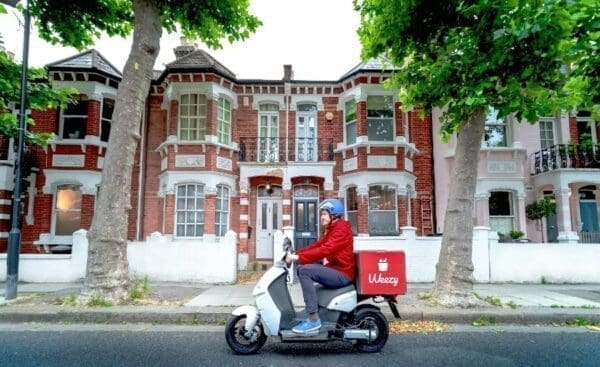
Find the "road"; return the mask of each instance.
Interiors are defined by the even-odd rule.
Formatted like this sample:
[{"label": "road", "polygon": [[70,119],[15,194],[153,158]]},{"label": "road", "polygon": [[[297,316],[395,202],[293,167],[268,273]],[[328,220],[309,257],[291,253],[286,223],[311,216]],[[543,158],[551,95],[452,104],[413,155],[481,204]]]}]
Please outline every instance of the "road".
[{"label": "road", "polygon": [[352,347],[344,343],[314,344],[285,344],[268,342],[258,355],[234,356],[227,347],[223,334],[223,327],[211,326],[96,325],[86,325],[0,324],[0,366],[220,366],[290,366],[361,366],[561,366],[600,366],[600,332],[592,332],[582,328],[489,326],[478,328],[467,326],[453,325],[451,331],[441,333],[392,335],[383,351],[375,354],[363,354],[355,352]]}]

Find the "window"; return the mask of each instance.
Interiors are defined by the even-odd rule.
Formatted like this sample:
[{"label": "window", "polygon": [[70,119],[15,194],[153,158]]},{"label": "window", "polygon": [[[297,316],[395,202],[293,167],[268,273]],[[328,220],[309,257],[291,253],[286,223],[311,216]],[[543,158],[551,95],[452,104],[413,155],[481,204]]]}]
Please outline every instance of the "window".
[{"label": "window", "polygon": [[203,185],[197,184],[185,184],[177,186],[176,205],[176,237],[201,237],[204,233],[204,189]]},{"label": "window", "polygon": [[219,98],[218,101],[217,128],[217,132],[218,142],[224,144],[230,144],[231,122],[231,102],[224,98]]},{"label": "window", "polygon": [[490,193],[489,204],[489,209],[490,227],[492,231],[499,232],[506,235],[515,228],[514,226],[513,196],[511,192],[503,191],[494,191]]},{"label": "window", "polygon": [[205,140],[206,130],[206,96],[199,94],[185,94],[181,96],[179,110],[179,139],[188,141],[201,140]]},{"label": "window", "polygon": [[375,236],[390,235],[398,235],[396,218],[397,214],[396,197],[396,191],[394,187],[390,185],[373,185],[369,187],[369,230],[370,234]]},{"label": "window", "polygon": [[393,100],[392,96],[369,96],[367,99],[367,114],[368,136],[369,141],[394,141],[393,111]]},{"label": "window", "polygon": [[552,147],[554,144],[554,140],[553,121],[549,119],[545,119],[539,121],[540,138],[541,148],[546,149]]},{"label": "window", "polygon": [[490,107],[486,115],[485,130],[485,147],[505,147],[508,145],[507,138],[507,123],[505,119],[498,119],[498,110]]},{"label": "window", "polygon": [[352,100],[345,103],[345,119],[344,117],[345,124],[346,144],[348,145],[356,143],[357,131],[357,125],[356,118],[357,108],[356,101]]},{"label": "window", "polygon": [[60,124],[60,131],[59,135],[64,139],[82,139],[85,137],[87,124],[87,102],[80,99],[69,104],[62,112],[62,116]]},{"label": "window", "polygon": [[351,225],[352,230],[354,235],[358,235],[358,200],[356,187],[351,187],[346,190],[346,216]]},{"label": "window", "polygon": [[114,111],[114,106],[115,102],[113,99],[109,99],[105,98],[102,105],[101,123],[100,132],[100,138],[102,142],[107,142],[109,138],[112,120],[112,116]]},{"label": "window", "polygon": [[228,229],[229,198],[229,188],[225,186],[219,185],[217,188],[216,206],[215,225],[215,233],[217,237],[221,237],[225,235]]},{"label": "window", "polygon": [[279,108],[277,104],[261,104],[259,107],[259,162],[275,162],[279,161]]},{"label": "window", "polygon": [[81,229],[81,204],[82,196],[78,185],[60,185],[57,189],[54,209],[55,218],[54,235],[59,236],[70,236],[77,230]]}]

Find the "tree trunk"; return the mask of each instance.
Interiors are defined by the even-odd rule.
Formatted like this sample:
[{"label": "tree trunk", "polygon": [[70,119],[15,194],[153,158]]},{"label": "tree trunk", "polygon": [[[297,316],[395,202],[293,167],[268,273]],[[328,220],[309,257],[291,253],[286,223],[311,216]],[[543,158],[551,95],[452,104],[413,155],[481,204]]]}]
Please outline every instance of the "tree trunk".
[{"label": "tree trunk", "polygon": [[127,242],[128,214],[131,207],[130,203],[131,177],[134,158],[140,136],[139,129],[142,113],[149,90],[154,64],[159,52],[162,29],[158,8],[154,0],[133,0],[135,25],[131,50],[123,72],[123,78],[118,89],[112,126],[106,154],[97,204],[91,228],[88,234],[89,247],[86,276],[80,302],[95,296],[118,302],[126,296],[129,282],[127,255]]},{"label": "tree trunk", "polygon": [[485,125],[485,115],[483,109],[470,118],[460,131],[458,136],[455,154],[453,171],[450,180],[450,188],[444,226],[443,236],[440,254],[436,269],[436,277],[432,291],[432,295],[441,305],[449,307],[470,307],[479,303],[473,296],[473,276],[472,250],[474,197],[476,186],[478,158]]}]

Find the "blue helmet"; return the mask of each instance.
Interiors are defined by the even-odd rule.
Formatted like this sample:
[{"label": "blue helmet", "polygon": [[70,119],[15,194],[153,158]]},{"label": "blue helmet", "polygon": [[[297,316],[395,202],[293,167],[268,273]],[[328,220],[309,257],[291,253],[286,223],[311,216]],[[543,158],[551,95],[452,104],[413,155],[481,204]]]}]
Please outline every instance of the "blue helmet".
[{"label": "blue helmet", "polygon": [[340,200],[336,199],[325,199],[319,206],[319,210],[324,210],[328,211],[331,216],[334,217],[338,217],[343,216],[345,211],[343,203]]}]

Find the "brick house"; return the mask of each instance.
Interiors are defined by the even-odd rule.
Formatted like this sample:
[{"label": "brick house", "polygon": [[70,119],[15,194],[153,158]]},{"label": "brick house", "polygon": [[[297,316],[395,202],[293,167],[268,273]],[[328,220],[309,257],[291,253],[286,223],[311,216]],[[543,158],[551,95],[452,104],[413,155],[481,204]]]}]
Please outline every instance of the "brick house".
[{"label": "brick house", "polygon": [[[394,93],[383,88],[382,83],[389,73],[378,60],[361,63],[336,80],[294,80],[291,65],[285,65],[282,80],[241,79],[206,52],[188,44],[175,48],[176,59],[162,70],[155,73],[140,126],[141,139],[136,153],[132,180],[128,238],[141,241],[157,231],[176,240],[215,242],[230,229],[239,235],[238,253],[245,254],[253,261],[273,258],[273,232],[284,227],[293,227],[297,246],[304,246],[317,238],[319,231],[317,205],[323,198],[338,197],[345,202],[347,214],[356,236],[398,236],[402,226],[414,226],[421,235],[434,233],[433,141],[431,116],[421,120],[417,113],[403,111]],[[45,148],[30,147],[25,158],[30,170],[23,224],[22,252],[68,251],[74,230],[90,227],[101,176],[117,89],[123,75],[94,49],[47,66],[50,79],[56,88],[75,87],[80,93],[79,100],[64,110],[33,111],[34,130],[55,132],[56,138]],[[5,251],[10,222],[12,179],[12,140],[2,139],[0,149],[0,250]]]}]

